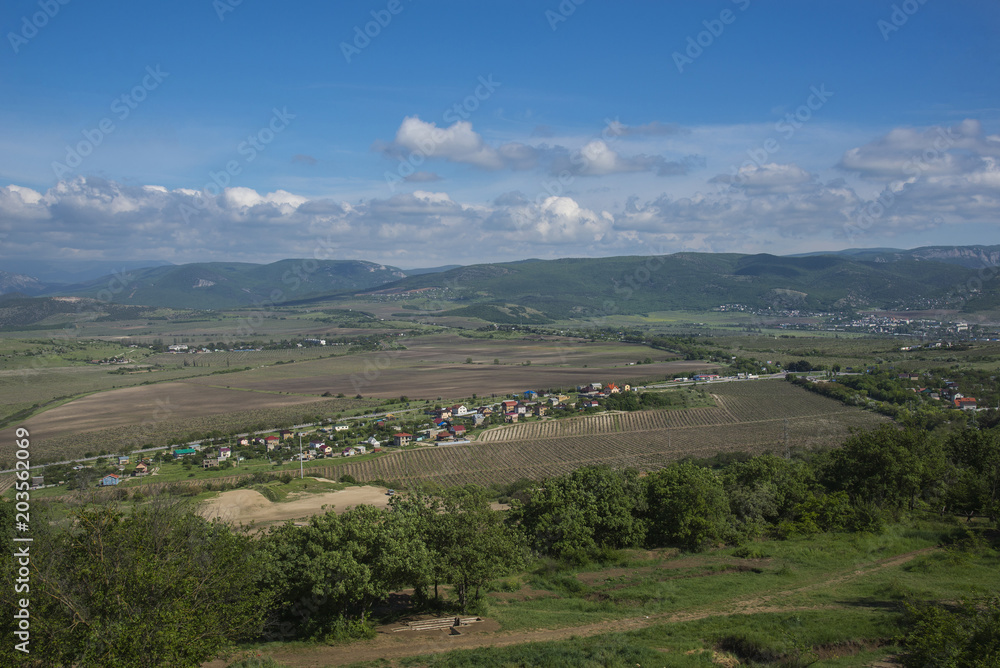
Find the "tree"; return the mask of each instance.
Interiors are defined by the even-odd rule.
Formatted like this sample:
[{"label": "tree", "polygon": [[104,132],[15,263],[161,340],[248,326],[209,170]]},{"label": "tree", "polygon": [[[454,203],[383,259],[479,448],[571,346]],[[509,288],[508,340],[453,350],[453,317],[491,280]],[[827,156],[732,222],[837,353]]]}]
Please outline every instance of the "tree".
[{"label": "tree", "polygon": [[180,505],[156,501],[126,514],[115,504],[77,509],[71,529],[40,529],[31,548],[32,658],[49,665],[119,666],[127,668],[166,666],[195,667],[241,640],[258,635],[271,595],[259,586],[261,569],[254,541],[220,524],[210,523]]},{"label": "tree", "polygon": [[692,550],[702,549],[709,543],[722,537],[726,529],[728,516],[728,502],[721,480],[713,471],[690,463],[679,463],[660,470],[646,478],[649,536],[648,541],[651,546],[677,546]]},{"label": "tree", "polygon": [[947,443],[947,450],[949,458],[957,468],[957,478],[951,486],[948,493],[949,505],[971,516],[977,513],[987,515],[994,523],[1000,515],[1000,431],[993,429],[985,431],[965,429],[951,436]]},{"label": "tree", "polygon": [[356,628],[356,624],[364,625],[373,605],[387,597],[391,592],[419,582],[426,571],[427,550],[406,516],[384,511],[362,504],[340,515],[333,512],[311,518],[308,527],[297,527],[289,523],[271,531],[262,540],[270,558],[267,580],[278,595],[278,612],[274,623],[295,629],[295,634],[305,637],[319,637]]},{"label": "tree", "polygon": [[945,464],[943,450],[938,442],[923,432],[910,429],[902,430],[893,425],[884,425],[877,429],[856,434],[847,440],[842,448],[832,451],[821,468],[820,477],[827,489],[847,491],[854,506],[870,505],[877,510],[896,510],[907,506],[912,509],[920,496],[933,494],[940,483]]},{"label": "tree", "polygon": [[483,488],[471,485],[463,488],[452,488],[444,493],[441,505],[444,514],[432,522],[431,534],[435,547],[434,553],[441,570],[455,587],[461,612],[466,613],[470,600],[479,600],[481,587],[491,580],[506,576],[522,567],[524,563],[524,545],[520,535],[504,524],[501,514],[491,509],[486,492]]},{"label": "tree", "polygon": [[528,500],[514,504],[510,520],[520,525],[532,548],[543,554],[578,563],[585,562],[594,556],[599,549],[616,549],[641,545],[645,537],[646,528],[640,517],[645,507],[641,484],[635,471],[615,471],[607,467],[584,467],[568,475],[547,480],[544,486],[526,492]]},{"label": "tree", "polygon": [[919,607],[907,605],[909,628],[900,640],[906,651],[901,657],[902,665],[911,668],[933,666],[986,668],[1000,665],[1000,596],[995,594],[979,600],[962,601],[954,611],[931,605]]},{"label": "tree", "polygon": [[737,462],[727,467],[723,474],[723,482],[729,502],[736,530],[745,537],[755,537],[763,534],[783,521],[791,520],[797,506],[811,497],[810,490],[815,484],[809,469],[804,462],[786,460],[772,455],[760,455],[743,462]]}]

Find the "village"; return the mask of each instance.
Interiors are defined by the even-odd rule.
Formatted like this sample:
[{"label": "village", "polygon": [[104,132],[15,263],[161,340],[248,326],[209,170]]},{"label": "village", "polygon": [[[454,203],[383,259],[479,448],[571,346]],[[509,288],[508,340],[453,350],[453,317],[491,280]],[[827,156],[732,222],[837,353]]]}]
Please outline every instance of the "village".
[{"label": "village", "polygon": [[[214,442],[220,439],[183,444],[161,452],[145,452],[137,459],[131,454],[122,454],[112,459],[117,462],[115,471],[103,473],[96,483],[98,487],[116,486],[130,479],[158,475],[158,465],[168,461],[181,464],[193,476],[195,470],[218,471],[243,467],[266,460],[272,468],[289,463],[368,455],[392,448],[430,447],[467,444],[474,434],[494,426],[528,420],[545,420],[603,410],[602,400],[632,389],[630,385],[604,384],[596,382],[577,387],[574,393],[526,391],[492,403],[461,403],[424,409],[416,420],[404,411],[376,416],[362,416],[340,420],[328,417],[323,424],[308,425],[298,429],[281,429],[225,439],[225,445]],[[719,378],[714,374],[700,374],[692,380],[708,380]],[[687,378],[675,378],[674,382],[691,380]]]}]

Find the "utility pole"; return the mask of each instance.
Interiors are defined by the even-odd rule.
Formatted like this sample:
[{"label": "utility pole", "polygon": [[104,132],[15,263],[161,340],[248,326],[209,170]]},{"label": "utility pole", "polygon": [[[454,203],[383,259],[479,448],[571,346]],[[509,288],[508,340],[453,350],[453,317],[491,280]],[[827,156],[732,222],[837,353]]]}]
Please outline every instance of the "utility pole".
[{"label": "utility pole", "polygon": [[300,465],[300,480],[304,477],[303,465],[302,452],[301,431],[298,436],[299,443]]},{"label": "utility pole", "polygon": [[786,460],[790,458],[790,452],[788,440],[788,418],[784,418],[784,436],[785,452],[785,456]]}]

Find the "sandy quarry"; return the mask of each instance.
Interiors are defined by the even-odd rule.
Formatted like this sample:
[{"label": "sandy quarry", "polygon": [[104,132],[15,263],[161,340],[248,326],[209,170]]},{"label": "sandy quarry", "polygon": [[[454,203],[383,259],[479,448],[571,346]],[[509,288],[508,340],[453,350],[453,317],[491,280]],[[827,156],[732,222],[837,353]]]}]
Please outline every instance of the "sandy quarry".
[{"label": "sandy quarry", "polygon": [[346,511],[349,507],[365,504],[386,508],[390,497],[386,495],[387,488],[372,486],[357,486],[334,492],[290,494],[286,500],[275,504],[255,490],[242,489],[223,492],[217,497],[206,501],[198,512],[208,519],[218,518],[234,524],[254,522],[259,525],[294,520],[304,520],[314,515],[324,513],[332,509],[339,513]]}]

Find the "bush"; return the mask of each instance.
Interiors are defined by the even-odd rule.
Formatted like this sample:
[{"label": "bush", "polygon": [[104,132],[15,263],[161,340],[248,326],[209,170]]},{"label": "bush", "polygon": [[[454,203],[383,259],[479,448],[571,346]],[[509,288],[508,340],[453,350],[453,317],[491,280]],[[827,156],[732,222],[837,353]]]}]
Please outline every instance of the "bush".
[{"label": "bush", "polygon": [[358,482],[351,474],[345,474],[341,476],[340,475],[339,482],[343,483],[354,484]]}]

